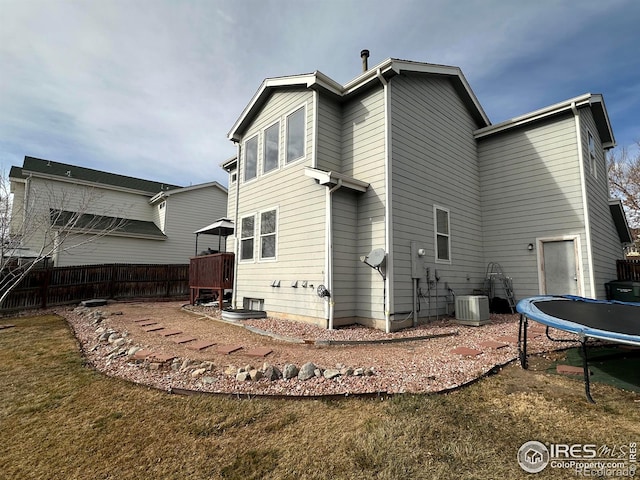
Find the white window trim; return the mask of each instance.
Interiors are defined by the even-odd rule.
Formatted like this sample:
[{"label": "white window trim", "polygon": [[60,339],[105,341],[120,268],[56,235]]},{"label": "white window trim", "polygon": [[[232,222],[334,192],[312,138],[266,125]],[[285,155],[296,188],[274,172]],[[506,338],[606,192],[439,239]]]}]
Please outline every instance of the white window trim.
[{"label": "white window trim", "polygon": [[[434,239],[434,255],[435,263],[440,264],[452,264],[451,233],[451,217],[449,209],[438,205],[433,205],[433,217]],[[438,258],[438,236],[440,235],[444,236],[446,234],[439,233],[437,229],[437,213],[438,209],[447,213],[448,225],[448,231],[446,235],[448,242],[448,251],[449,257],[447,260]]]},{"label": "white window trim", "polygon": [[[257,255],[258,262],[263,263],[273,262],[277,261],[278,257],[279,231],[279,207],[275,206],[276,207],[271,207],[260,210],[257,214],[258,223],[257,230],[258,246],[257,244],[258,252],[258,257]],[[273,235],[275,235],[275,257],[262,258],[262,241],[261,226],[262,214],[271,211],[275,211],[276,218],[275,231]]]},{"label": "white window trim", "polygon": [[[307,108],[307,102],[299,105],[284,115],[284,122],[283,163],[284,167],[293,165],[303,160],[307,157]],[[288,118],[301,109],[303,110],[303,120],[304,126],[302,155],[294,160],[287,161],[288,135]]]},{"label": "white window trim", "polygon": [[[257,222],[256,213],[249,214],[243,215],[240,218],[239,233],[239,244],[238,259],[239,263],[247,263],[247,264],[256,262],[256,232],[259,231],[257,228],[258,227]],[[247,237],[243,238],[242,233],[242,224],[244,219],[249,217],[253,217],[254,219],[253,246],[252,259],[246,259],[242,258],[242,241]]]},{"label": "white window trim", "polygon": [[[281,152],[282,148],[282,129],[281,120],[280,118],[268,125],[262,129],[262,155],[261,176],[266,176],[278,171],[281,169],[282,162],[281,159],[283,156]],[[278,153],[277,166],[271,170],[265,172],[264,170],[266,162],[266,130],[267,130],[277,124],[279,124],[278,129]]]},{"label": "white window trim", "polygon": [[[257,133],[246,139],[243,143],[242,168],[242,177],[244,183],[248,183],[256,180],[259,176],[260,168],[259,169],[260,142],[260,138],[259,133]],[[255,138],[257,143],[256,150],[256,172],[255,176],[248,179],[246,177],[246,169],[247,163],[246,159],[247,149],[247,144]]]}]

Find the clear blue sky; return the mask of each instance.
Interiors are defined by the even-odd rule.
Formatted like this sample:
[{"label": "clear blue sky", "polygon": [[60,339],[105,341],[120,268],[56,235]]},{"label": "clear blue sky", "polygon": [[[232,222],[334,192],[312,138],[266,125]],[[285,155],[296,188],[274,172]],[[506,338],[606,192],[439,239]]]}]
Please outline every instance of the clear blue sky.
[{"label": "clear blue sky", "polygon": [[0,167],[19,166],[26,155],[183,186],[216,180],[226,185],[226,174],[217,166],[236,152],[226,135],[265,77],[320,71],[343,84],[361,73],[360,50],[371,50],[370,66],[390,57],[460,66],[493,124],[584,93],[603,93],[618,145],[627,147],[640,138],[640,0],[394,0],[75,0],[0,0]]}]

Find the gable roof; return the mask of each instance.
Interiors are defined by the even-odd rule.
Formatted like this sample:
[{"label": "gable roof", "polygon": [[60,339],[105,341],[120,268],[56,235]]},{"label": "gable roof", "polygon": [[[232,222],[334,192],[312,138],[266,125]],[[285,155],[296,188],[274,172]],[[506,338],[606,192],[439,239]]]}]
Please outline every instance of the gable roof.
[{"label": "gable roof", "polygon": [[183,188],[178,186],[121,175],[111,173],[73,165],[36,158],[35,157],[25,156],[22,167],[11,167],[10,174],[10,178],[25,178],[30,174],[37,176],[50,177],[57,177],[66,181],[83,182],[144,192],[152,194],[165,190]]},{"label": "gable roof", "polygon": [[389,58],[358,76],[343,86],[320,71],[299,75],[270,78],[265,79],[237,120],[228,134],[228,138],[233,141],[239,141],[242,135],[254,117],[260,110],[274,90],[290,88],[306,88],[324,92],[344,101],[383,78],[387,80],[403,72],[419,73],[443,76],[450,78],[457,92],[460,96],[478,125],[485,126],[492,124],[489,120],[459,67],[440,65]]},{"label": "gable roof", "polygon": [[588,93],[541,109],[510,119],[500,123],[482,128],[474,132],[474,137],[478,139],[511,129],[526,125],[554,116],[568,112],[575,108],[579,108],[590,107],[592,112],[597,129],[604,148],[607,149],[615,147],[615,140],[602,94],[594,94]]}]

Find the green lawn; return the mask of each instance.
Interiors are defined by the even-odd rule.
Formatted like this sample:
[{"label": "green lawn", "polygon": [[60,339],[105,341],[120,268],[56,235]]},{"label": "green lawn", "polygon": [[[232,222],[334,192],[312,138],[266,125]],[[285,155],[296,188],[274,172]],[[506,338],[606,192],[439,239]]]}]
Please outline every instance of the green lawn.
[{"label": "green lawn", "polygon": [[63,318],[51,315],[0,320],[17,326],[0,332],[0,478],[15,479],[215,479],[370,479],[575,478],[575,474],[548,468],[539,474],[526,474],[515,461],[518,448],[526,441],[620,445],[640,440],[640,395],[597,384],[592,387],[596,405],[585,402],[581,378],[566,378],[540,371],[522,371],[517,365],[450,394],[398,396],[390,400],[238,400],[225,397],[173,395],[107,377],[85,366],[75,340]]}]

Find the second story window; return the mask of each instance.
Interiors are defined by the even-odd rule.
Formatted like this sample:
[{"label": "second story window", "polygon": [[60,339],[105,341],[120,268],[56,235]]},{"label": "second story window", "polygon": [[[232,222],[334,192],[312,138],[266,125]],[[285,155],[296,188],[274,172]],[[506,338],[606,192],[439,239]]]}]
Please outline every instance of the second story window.
[{"label": "second story window", "polygon": [[286,118],[286,163],[290,163],[303,157],[304,156],[305,142],[305,108],[301,107]]},{"label": "second story window", "polygon": [[263,173],[266,173],[277,168],[279,163],[279,138],[280,122],[278,122],[264,130],[264,150]]},{"label": "second story window", "polygon": [[256,135],[248,140],[245,144],[244,161],[245,161],[244,170],[244,181],[247,181],[256,177],[257,173],[258,142],[258,136]]}]

